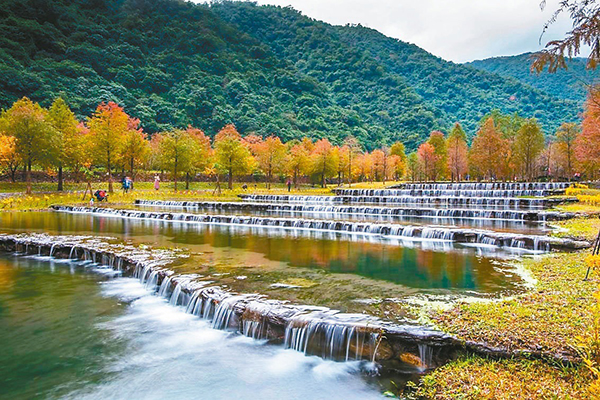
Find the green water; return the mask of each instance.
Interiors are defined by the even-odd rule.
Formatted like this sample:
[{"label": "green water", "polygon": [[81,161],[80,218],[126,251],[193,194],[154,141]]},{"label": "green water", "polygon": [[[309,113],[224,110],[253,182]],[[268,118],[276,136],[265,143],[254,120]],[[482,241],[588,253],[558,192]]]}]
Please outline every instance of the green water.
[{"label": "green water", "polygon": [[441,293],[474,291],[480,293],[495,293],[518,288],[521,282],[519,276],[508,272],[495,259],[503,253],[497,249],[487,255],[484,250],[445,243],[405,243],[353,240],[347,235],[313,232],[298,234],[294,231],[270,230],[262,228],[245,229],[236,227],[178,223],[50,212],[34,212],[30,213],[7,213],[0,215],[2,232],[45,232],[51,234],[87,234],[109,236],[160,247],[181,247],[195,255],[184,269],[188,272],[206,272],[209,266],[226,266],[248,269],[248,273],[277,273],[279,277],[288,273],[295,277],[301,271],[319,270],[331,275],[368,278],[369,280],[396,285],[396,291],[385,290],[387,296],[395,297],[403,292],[412,293],[416,290]]},{"label": "green water", "polygon": [[[104,279],[95,275],[82,264],[2,255],[0,264],[0,398],[14,399],[45,398],[101,399],[112,398],[142,399],[185,398],[230,399],[379,398],[382,389],[381,382],[366,379],[359,373],[365,366],[358,362],[336,363],[213,329],[210,324],[168,304],[166,300],[153,295],[133,278]],[[0,232],[11,233],[45,232],[49,234],[103,236],[134,244],[184,248],[191,257],[171,267],[180,272],[199,274],[199,278],[244,293],[260,293],[301,304],[322,305],[348,312],[367,313],[391,320],[402,320],[406,315],[401,298],[421,294],[446,295],[496,295],[520,290],[522,279],[495,254],[472,248],[446,244],[356,240],[346,235],[176,223],[48,212],[0,213]],[[294,283],[296,288],[282,288],[274,283]],[[364,299],[385,299],[380,303],[356,301]]]},{"label": "green water", "polygon": [[101,296],[98,277],[76,271],[71,272],[67,266],[29,259],[0,256],[0,341],[2,348],[0,352],[0,397],[9,399],[59,397],[73,390],[101,380],[107,375],[100,370],[122,348],[122,342],[111,336],[110,332],[97,327],[122,312],[123,308],[115,299]]},{"label": "green water", "polygon": [[235,399],[378,399],[383,389],[378,381],[366,377],[360,373],[361,362],[340,363],[307,356],[298,352],[211,328],[210,324],[171,305],[164,299],[152,294],[133,278],[101,280],[81,264],[40,261],[30,258],[18,258],[2,255],[0,262],[0,399],[41,399],[54,398],[83,399],[154,399],[177,398]]}]

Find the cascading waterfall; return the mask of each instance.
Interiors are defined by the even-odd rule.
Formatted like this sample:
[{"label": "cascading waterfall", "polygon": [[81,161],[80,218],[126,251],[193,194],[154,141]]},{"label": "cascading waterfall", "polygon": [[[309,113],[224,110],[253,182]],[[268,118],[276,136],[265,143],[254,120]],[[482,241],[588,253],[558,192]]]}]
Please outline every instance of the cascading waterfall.
[{"label": "cascading waterfall", "polygon": [[306,354],[317,354],[324,358],[339,360],[363,359],[374,360],[377,343],[378,333],[362,325],[355,325],[329,321],[328,317],[336,315],[330,311],[325,312],[315,312],[307,314],[301,314],[292,318],[286,327],[285,333],[284,346]]},{"label": "cascading waterfall", "polygon": [[176,306],[181,303],[180,302],[180,298],[182,293],[182,285],[178,283],[177,283],[170,297],[169,302],[172,305]]},{"label": "cascading waterfall", "polygon": [[197,210],[201,209],[219,211],[254,211],[280,213],[303,213],[310,214],[355,215],[441,219],[449,218],[454,219],[475,219],[542,222],[553,220],[561,220],[573,218],[576,214],[551,211],[532,210],[457,208],[440,208],[410,207],[403,208],[387,206],[345,205],[315,204],[266,203],[240,202],[204,202],[137,200],[135,205],[149,207],[165,207]]},{"label": "cascading waterfall", "polygon": [[145,284],[145,288],[155,290],[157,285],[159,271],[157,270],[153,270],[150,274]]},{"label": "cascading waterfall", "polygon": [[422,190],[431,190],[435,189],[442,190],[519,190],[564,190],[572,184],[568,182],[525,182],[521,183],[517,182],[463,182],[461,183],[409,183],[397,185],[403,189]]},{"label": "cascading waterfall", "polygon": [[216,329],[224,330],[229,328],[231,321],[232,317],[234,317],[235,313],[234,307],[238,304],[237,303],[248,297],[241,295],[239,296],[233,296],[223,299],[216,308],[212,322],[212,327]]},{"label": "cascading waterfall", "polygon": [[104,208],[60,206],[53,206],[54,210],[63,212],[82,213],[114,217],[147,220],[168,221],[174,223],[224,225],[254,227],[266,229],[307,230],[369,236],[377,236],[388,239],[396,239],[422,241],[442,241],[476,245],[494,243],[497,247],[511,248],[534,251],[548,251],[556,248],[575,249],[587,247],[588,243],[547,236],[523,235],[518,233],[435,226],[417,226],[363,222],[286,218],[221,215],[154,212],[135,210]]},{"label": "cascading waterfall", "polygon": [[419,356],[421,363],[419,367],[421,372],[425,371],[431,367],[433,363],[433,348],[426,344],[418,344]]},{"label": "cascading waterfall", "polygon": [[[108,267],[116,268],[120,264],[125,276],[133,276],[152,293],[168,298],[169,304],[185,307],[186,312],[212,321],[212,326],[217,329],[230,329],[254,338],[265,338],[281,340],[285,346],[309,354],[319,355],[327,359],[378,361],[398,358],[388,341],[396,340],[421,343],[425,340],[435,342],[439,346],[458,346],[457,342],[447,335],[418,326],[386,325],[375,317],[359,314],[346,314],[323,307],[296,306],[273,300],[268,300],[256,294],[231,294],[217,287],[204,287],[211,282],[198,280],[198,275],[176,275],[165,267],[176,258],[173,254],[159,253],[160,258],[148,250],[141,250],[133,246],[113,252],[107,244],[96,242],[80,242],[71,244],[45,235],[30,236],[24,235],[0,235],[0,248],[11,252],[17,249],[34,247],[38,254],[52,251],[56,257],[68,259],[73,256],[75,247],[81,249],[82,258],[91,258],[99,254]],[[49,249],[53,239],[57,241],[53,251]]]},{"label": "cascading waterfall", "polygon": [[566,201],[565,199],[547,198],[511,197],[467,197],[445,196],[326,196],[273,195],[248,194],[239,196],[245,201],[274,203],[281,202],[304,204],[336,204],[359,203],[374,204],[397,205],[397,204],[418,206],[425,205],[430,205],[451,207],[493,207],[516,208],[533,209],[546,207],[553,204]]},{"label": "cascading waterfall", "polygon": [[161,297],[166,297],[170,289],[172,277],[168,276],[163,279],[163,280],[159,288],[158,295]]},{"label": "cascading waterfall", "polygon": [[426,196],[441,197],[523,197],[545,197],[551,195],[557,195],[564,194],[565,191],[561,189],[514,189],[510,190],[500,189],[481,190],[455,189],[441,189],[437,188],[435,189],[334,189],[335,194],[339,196],[364,197],[371,196],[383,197],[392,196],[403,196],[422,197]]}]

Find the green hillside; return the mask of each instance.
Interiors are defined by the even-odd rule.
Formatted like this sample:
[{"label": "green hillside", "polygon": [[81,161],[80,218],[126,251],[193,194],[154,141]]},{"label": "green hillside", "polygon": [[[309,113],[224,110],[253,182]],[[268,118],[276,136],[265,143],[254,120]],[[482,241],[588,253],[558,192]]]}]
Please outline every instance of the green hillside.
[{"label": "green hillside", "polygon": [[370,149],[402,139],[411,150],[434,129],[448,129],[456,121],[462,122],[472,136],[481,117],[494,108],[538,118],[546,129],[553,130],[563,121],[576,120],[579,107],[576,102],[558,99],[515,80],[444,61],[418,48],[360,26],[335,27],[309,18],[292,9],[235,2],[201,5],[175,0],[0,0],[0,107],[5,108],[22,96],[28,96],[46,106],[58,95],[64,96],[81,119],[89,115],[99,102],[113,100],[123,105],[129,114],[141,119],[143,127],[149,134],[171,127],[197,126],[213,136],[226,123],[234,123],[242,133],[276,134],[285,140],[304,136],[329,138],[339,144],[349,133],[356,136]]},{"label": "green hillside", "polygon": [[515,78],[522,82],[541,90],[555,97],[572,100],[582,103],[585,99],[588,91],[589,85],[597,81],[600,77],[600,71],[596,70],[586,70],[586,59],[580,58],[575,58],[568,62],[568,70],[560,70],[552,74],[545,72],[537,74],[530,71],[532,53],[526,53],[515,56],[497,57],[481,60],[477,60],[467,64],[480,70],[495,73],[505,77]]}]

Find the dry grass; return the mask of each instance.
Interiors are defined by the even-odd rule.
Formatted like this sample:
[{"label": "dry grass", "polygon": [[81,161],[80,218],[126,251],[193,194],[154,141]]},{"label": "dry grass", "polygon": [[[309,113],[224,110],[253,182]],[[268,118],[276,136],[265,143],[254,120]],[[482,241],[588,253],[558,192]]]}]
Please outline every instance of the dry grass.
[{"label": "dry grass", "polygon": [[[316,195],[332,195],[332,186],[325,188],[304,186],[298,190],[292,189],[289,193],[284,185],[275,185],[269,190],[263,186],[246,190],[242,189],[241,184],[236,184],[233,190],[222,189],[220,194],[214,192],[214,185],[205,183],[195,183],[194,189],[176,191],[172,189],[172,183],[162,184],[159,191],[154,190],[149,183],[138,183],[135,191],[127,193],[115,188],[115,192],[109,195],[109,205],[131,205],[135,199],[160,200],[231,201],[240,201],[239,195],[252,193],[275,195],[279,194]],[[54,204],[71,205],[87,205],[90,197],[89,193],[83,201],[83,188],[78,186],[72,186],[67,188],[73,191],[35,193],[31,195],[27,195],[20,193],[0,199],[0,211],[20,211],[45,209]],[[92,189],[106,188],[106,185],[97,185]],[[37,190],[44,187],[38,185]],[[95,203],[98,205],[107,203]],[[4,193],[11,193],[9,190]]]},{"label": "dry grass", "polygon": [[585,258],[588,252],[582,253],[548,255],[543,257],[524,261],[525,266],[539,282],[534,289],[524,294],[496,302],[459,304],[447,311],[433,311],[429,314],[435,324],[445,331],[465,340],[485,343],[491,346],[507,348],[514,351],[539,352],[549,357],[560,356],[576,358],[576,353],[572,348],[574,337],[583,333],[591,321],[590,309],[593,303],[593,293],[597,290],[599,270],[594,272],[590,281],[583,281],[586,271]]},{"label": "dry grass", "polygon": [[554,367],[540,361],[518,360],[492,360],[471,356],[463,356],[423,377],[416,391],[415,395],[420,398],[443,399],[584,399],[590,399],[587,388],[591,378],[589,373],[584,367]]}]

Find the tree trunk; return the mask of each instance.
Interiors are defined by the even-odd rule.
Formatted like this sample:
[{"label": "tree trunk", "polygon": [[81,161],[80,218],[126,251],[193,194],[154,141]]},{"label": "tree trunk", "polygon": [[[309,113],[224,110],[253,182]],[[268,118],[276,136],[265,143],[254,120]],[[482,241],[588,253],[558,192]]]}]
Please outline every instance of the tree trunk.
[{"label": "tree trunk", "polygon": [[58,169],[58,184],[57,191],[63,191],[63,169],[62,164],[59,164]]},{"label": "tree trunk", "polygon": [[173,175],[174,183],[174,190],[176,193],[177,189],[178,183],[178,178],[177,163],[176,161],[174,168],[174,177]]},{"label": "tree trunk", "polygon": [[110,150],[107,150],[107,167],[108,179],[109,193],[113,194],[112,170],[111,169],[112,166],[111,163],[111,155]]},{"label": "tree trunk", "polygon": [[13,169],[11,166],[10,171],[11,182],[14,183],[16,182],[16,173],[18,169],[18,166],[15,166]]},{"label": "tree trunk", "polygon": [[113,189],[112,172],[110,162],[107,166],[108,179],[109,193],[113,193]]},{"label": "tree trunk", "polygon": [[228,173],[228,189],[231,190],[233,189],[233,181],[232,168],[229,168]]},{"label": "tree trunk", "polygon": [[93,192],[92,188],[91,183],[90,181],[87,181],[87,184],[86,189],[83,194],[82,201],[85,200],[87,192],[89,191],[90,195],[90,197],[93,197]]},{"label": "tree trunk", "polygon": [[189,172],[190,171],[186,172],[186,190],[189,190],[190,176]]},{"label": "tree trunk", "polygon": [[27,185],[26,192],[27,194],[31,194],[32,193],[31,182],[31,160],[28,160],[27,166],[26,169],[26,187]]},{"label": "tree trunk", "polygon": [[568,181],[570,182],[572,179],[571,157],[571,146],[569,142],[567,145],[567,167]]}]

